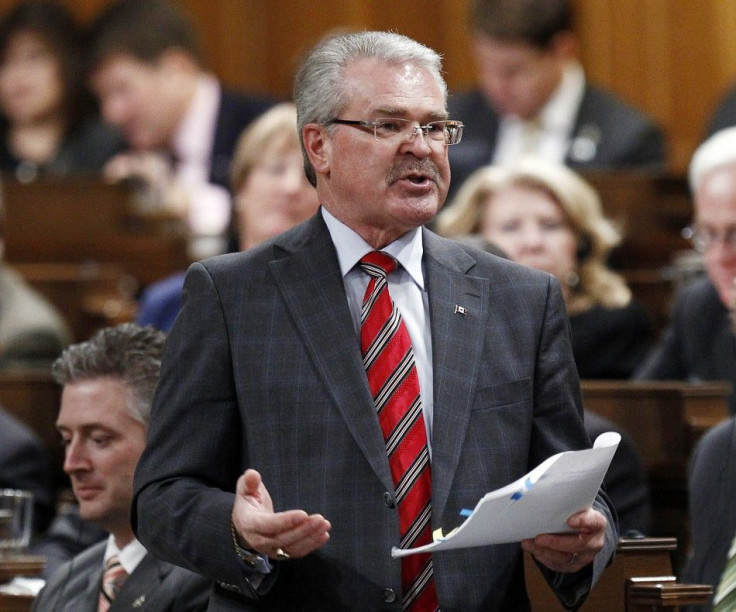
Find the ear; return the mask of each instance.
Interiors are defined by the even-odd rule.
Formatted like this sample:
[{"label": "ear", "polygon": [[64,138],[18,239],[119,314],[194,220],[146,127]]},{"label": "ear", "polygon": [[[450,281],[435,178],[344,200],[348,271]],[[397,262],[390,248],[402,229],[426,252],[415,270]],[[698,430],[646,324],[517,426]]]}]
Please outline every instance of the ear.
[{"label": "ear", "polygon": [[302,137],[305,151],[317,175],[329,175],[331,157],[331,141],[326,131],[326,127],[315,123],[307,123],[302,130]]}]

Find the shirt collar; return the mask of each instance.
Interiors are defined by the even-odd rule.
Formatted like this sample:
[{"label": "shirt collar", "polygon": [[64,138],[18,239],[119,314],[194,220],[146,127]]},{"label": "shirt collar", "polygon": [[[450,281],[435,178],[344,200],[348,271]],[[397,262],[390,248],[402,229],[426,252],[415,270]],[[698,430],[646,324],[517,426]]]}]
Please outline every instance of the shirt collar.
[{"label": "shirt collar", "polygon": [[216,124],[221,95],[219,83],[213,76],[203,75],[198,78],[194,96],[181,122],[173,140],[172,149],[178,158],[182,160],[208,161],[212,152]]},{"label": "shirt collar", "polygon": [[104,558],[104,563],[117,554],[121,565],[124,569],[130,576],[148,552],[141,543],[135,538],[120,550],[115,542],[114,536],[110,534],[105,551]]},{"label": "shirt collar", "polygon": [[[363,256],[375,249],[354,231],[336,218],[325,208],[321,206],[321,212],[329,231],[337,252],[341,273],[344,278],[352,270]],[[424,291],[424,283],[422,267],[423,245],[421,228],[415,228],[380,250],[387,253],[396,259],[420,288]]]},{"label": "shirt collar", "polygon": [[560,82],[550,98],[538,114],[538,119],[544,131],[558,131],[562,133],[567,133],[571,132],[580,103],[584,94],[585,84],[585,76],[581,65],[575,61],[570,61],[565,65]]}]

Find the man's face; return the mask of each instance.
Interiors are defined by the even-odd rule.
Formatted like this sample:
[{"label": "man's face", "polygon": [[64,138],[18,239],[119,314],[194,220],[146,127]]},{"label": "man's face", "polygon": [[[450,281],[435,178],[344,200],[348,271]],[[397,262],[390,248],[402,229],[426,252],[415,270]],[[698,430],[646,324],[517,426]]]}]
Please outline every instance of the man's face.
[{"label": "man's face", "polygon": [[[435,216],[444,202],[449,185],[450,175],[446,144],[429,139],[420,134],[409,140],[400,136],[389,139],[376,139],[372,130],[345,125],[334,125],[331,137],[323,128],[326,165],[322,167],[318,188],[321,202],[339,219],[378,249],[410,230],[428,222]],[[383,118],[403,118],[424,126],[427,122],[446,119],[445,100],[437,83],[428,71],[413,64],[389,65],[374,59],[358,59],[345,70],[345,89],[350,92],[347,104],[337,118],[347,120],[373,120]]]},{"label": "man's face", "polygon": [[130,530],[129,517],[132,498],[134,471],[145,445],[146,429],[143,424],[133,418],[126,407],[131,395],[128,387],[120,379],[111,377],[95,378],[64,385],[57,425],[63,441],[65,452],[64,470],[70,477],[74,493],[79,503],[81,517],[97,524],[111,533],[121,530]]},{"label": "man's face", "polygon": [[548,101],[560,82],[565,61],[553,47],[549,50],[543,50],[526,43],[501,40],[479,35],[473,41],[480,88],[495,110],[501,115],[514,115],[524,120],[534,118]]},{"label": "man's face", "polygon": [[105,121],[121,130],[129,145],[135,150],[148,150],[168,147],[183,116],[177,106],[182,93],[176,90],[174,75],[168,73],[162,61],[155,64],[144,63],[128,55],[117,54],[102,62],[92,73],[91,86],[99,101],[102,114]]},{"label": "man's face", "polygon": [[710,244],[703,254],[703,259],[706,270],[717,290],[722,303],[729,308],[735,305],[734,281],[736,277],[736,244],[729,244],[728,237],[736,234],[736,163],[712,170],[702,181],[695,195],[696,224],[699,232],[710,238]]}]

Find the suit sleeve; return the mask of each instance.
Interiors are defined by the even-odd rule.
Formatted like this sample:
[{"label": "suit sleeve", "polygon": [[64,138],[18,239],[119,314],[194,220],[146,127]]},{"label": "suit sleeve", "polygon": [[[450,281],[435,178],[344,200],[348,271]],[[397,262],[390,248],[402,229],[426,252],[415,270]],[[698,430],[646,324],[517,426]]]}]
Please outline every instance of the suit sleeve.
[{"label": "suit sleeve", "polygon": [[134,484],[135,491],[132,512],[132,522],[138,538],[150,552],[160,558],[246,592],[250,590],[242,564],[234,551],[229,528],[236,480],[242,472],[240,461],[243,452],[239,414],[230,359],[230,340],[217,289],[208,271],[200,264],[194,264],[187,273],[184,286],[182,311],[166,343],[161,377],[154,400],[146,448],[138,464]]},{"label": "suit sleeve", "polygon": [[[547,306],[541,336],[535,387],[537,422],[535,429],[537,440],[532,447],[547,449],[555,444],[554,437],[560,436],[571,444],[577,444],[580,434],[587,440],[584,426],[578,379],[571,347],[569,325],[561,291],[557,283],[550,279]],[[580,606],[613,557],[618,538],[617,524],[605,495],[600,490],[592,507],[605,516],[607,523],[604,546],[592,564],[573,574],[560,574],[542,568],[543,573],[563,605],[571,609]],[[558,421],[569,419],[567,426],[560,430]],[[574,410],[576,414],[569,414]]]}]

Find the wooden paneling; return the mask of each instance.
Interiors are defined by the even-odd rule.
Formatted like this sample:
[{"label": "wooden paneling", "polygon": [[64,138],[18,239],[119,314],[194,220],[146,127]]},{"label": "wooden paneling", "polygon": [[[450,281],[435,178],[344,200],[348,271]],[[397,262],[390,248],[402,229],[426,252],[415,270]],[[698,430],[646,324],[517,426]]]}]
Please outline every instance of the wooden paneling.
[{"label": "wooden paneling", "polygon": [[[572,0],[576,10],[576,28],[580,41],[580,55],[591,82],[605,86],[655,117],[665,129],[670,144],[670,166],[676,170],[684,169],[702,134],[705,122],[724,90],[736,77],[736,0]],[[473,62],[469,53],[466,32],[467,0],[417,0],[399,3],[388,0],[317,0],[309,3],[284,0],[178,0],[186,9],[196,25],[208,64],[231,86],[280,98],[290,97],[293,71],[305,50],[328,32],[343,29],[392,29],[415,38],[437,49],[445,58],[446,77],[452,89],[463,89],[474,83]],[[111,0],[63,0],[84,22],[92,18]],[[0,13],[8,9],[15,0],[0,0]]]}]

